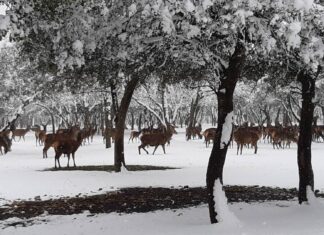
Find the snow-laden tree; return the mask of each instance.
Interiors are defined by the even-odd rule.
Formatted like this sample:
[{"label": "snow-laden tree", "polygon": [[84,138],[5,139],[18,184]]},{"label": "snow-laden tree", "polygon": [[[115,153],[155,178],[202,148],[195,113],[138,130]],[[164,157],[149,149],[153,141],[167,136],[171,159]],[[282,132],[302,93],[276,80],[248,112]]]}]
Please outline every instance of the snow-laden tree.
[{"label": "snow-laden tree", "polygon": [[323,40],[324,28],[324,8],[320,5],[313,2],[315,1],[281,1],[282,5],[278,3],[274,10],[272,19],[270,23],[273,38],[275,38],[277,47],[277,56],[283,60],[287,65],[287,71],[291,74],[295,74],[297,80],[301,85],[301,98],[302,102],[300,116],[300,133],[298,143],[299,190],[298,198],[300,203],[307,201],[307,189],[314,190],[314,179],[311,161],[311,152],[312,128],[314,112],[315,84],[316,80],[320,75],[322,71],[324,52],[324,44]]},{"label": "snow-laden tree", "polygon": [[139,87],[135,92],[134,101],[147,109],[157,119],[159,123],[165,126],[168,124],[175,124],[177,118],[181,109],[190,102],[191,94],[189,90],[185,88],[183,84],[180,83],[171,85],[160,79],[158,79],[153,75],[151,79],[144,84]]}]

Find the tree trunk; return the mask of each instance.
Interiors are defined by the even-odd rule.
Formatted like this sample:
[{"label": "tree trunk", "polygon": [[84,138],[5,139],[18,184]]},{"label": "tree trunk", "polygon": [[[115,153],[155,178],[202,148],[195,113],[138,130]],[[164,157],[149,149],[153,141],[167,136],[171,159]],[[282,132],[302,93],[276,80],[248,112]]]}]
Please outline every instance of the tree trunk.
[{"label": "tree trunk", "polygon": [[281,125],[279,121],[280,114],[281,110],[281,108],[279,108],[277,112],[277,114],[275,120],[275,125],[276,127],[281,126]]},{"label": "tree trunk", "polygon": [[115,117],[118,109],[118,101],[117,92],[116,83],[115,79],[112,79],[110,83],[111,92],[112,102],[111,112],[110,113],[112,121]]},{"label": "tree trunk", "polygon": [[134,112],[131,112],[131,130],[134,130],[135,122]]},{"label": "tree trunk", "polygon": [[142,113],[140,113],[138,121],[138,131],[141,131],[142,127]]},{"label": "tree trunk", "polygon": [[52,133],[55,133],[56,132],[55,127],[55,119],[53,113],[50,113],[52,126]]},{"label": "tree trunk", "polygon": [[126,117],[130,102],[134,91],[140,79],[140,77],[136,74],[134,74],[131,79],[127,84],[125,88],[124,94],[121,101],[120,105],[117,111],[115,120],[116,128],[115,142],[114,147],[115,147],[114,152],[114,159],[115,171],[120,173],[122,165],[126,166],[125,165],[124,150],[124,130]]},{"label": "tree trunk", "polygon": [[297,80],[302,84],[302,103],[300,123],[299,130],[300,132],[298,142],[298,157],[299,179],[299,191],[298,195],[299,203],[309,200],[307,198],[307,186],[310,186],[313,191],[314,189],[314,178],[311,161],[311,153],[312,131],[312,124],[314,112],[314,104],[312,101],[315,95],[315,79],[309,74],[305,71],[301,71],[297,76]]},{"label": "tree trunk", "polygon": [[110,117],[110,104],[106,101],[108,100],[104,99],[104,121],[105,125],[104,133],[103,133],[105,137],[105,147],[107,148],[111,148],[111,131],[112,127]]},{"label": "tree trunk", "polygon": [[245,47],[241,42],[237,42],[237,44],[234,52],[230,59],[228,68],[225,72],[225,78],[221,79],[221,83],[218,89],[217,97],[218,101],[218,125],[214,141],[213,148],[209,160],[207,172],[207,179],[206,177],[207,185],[209,211],[210,219],[211,223],[217,223],[218,221],[216,217],[217,213],[215,206],[214,191],[214,186],[216,181],[219,180],[222,185],[223,183],[223,169],[225,161],[227,150],[230,143],[230,138],[224,140],[223,131],[225,120],[227,117],[227,126],[224,127],[232,129],[233,120],[230,120],[230,124],[228,123],[228,119],[233,111],[233,95],[236,84],[241,74],[244,64],[246,55],[245,54]]}]

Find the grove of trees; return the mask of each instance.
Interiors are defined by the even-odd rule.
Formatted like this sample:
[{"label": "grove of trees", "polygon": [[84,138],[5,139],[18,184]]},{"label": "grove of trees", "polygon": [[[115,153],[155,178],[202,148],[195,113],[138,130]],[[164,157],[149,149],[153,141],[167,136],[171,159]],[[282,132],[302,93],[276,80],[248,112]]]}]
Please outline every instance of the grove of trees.
[{"label": "grove of trees", "polygon": [[324,121],[324,99],[322,91],[324,78],[323,68],[324,50],[324,5],[322,1],[306,0],[177,0],[170,1],[154,0],[28,0],[2,0],[0,3],[7,7],[7,16],[0,18],[0,28],[2,39],[11,43],[0,48],[1,104],[0,110],[2,127],[16,114],[26,116],[25,123],[51,124],[54,133],[57,125],[70,126],[77,123],[84,125],[95,125],[101,128],[112,126],[116,129],[114,148],[115,169],[117,173],[127,166],[124,151],[124,127],[143,128],[157,124],[193,127],[200,123],[217,123],[217,130],[208,165],[206,178],[209,209],[211,223],[218,223],[215,201],[217,181],[223,186],[223,170],[232,132],[233,124],[254,123],[261,126],[276,123],[287,125],[299,124],[299,135],[297,156],[299,172],[299,203],[307,202],[307,189],[314,191],[314,178],[311,161],[312,126],[315,120]]}]

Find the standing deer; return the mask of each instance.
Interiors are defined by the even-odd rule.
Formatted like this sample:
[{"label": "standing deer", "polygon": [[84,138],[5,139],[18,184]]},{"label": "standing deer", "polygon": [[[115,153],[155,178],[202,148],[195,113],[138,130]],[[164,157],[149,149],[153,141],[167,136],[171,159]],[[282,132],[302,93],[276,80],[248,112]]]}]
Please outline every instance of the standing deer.
[{"label": "standing deer", "polygon": [[254,131],[252,131],[247,128],[238,128],[233,134],[233,138],[234,140],[237,144],[237,156],[240,148],[240,154],[242,154],[242,150],[244,145],[248,145],[251,144],[255,149],[255,155],[257,152],[257,143],[260,137],[259,134]]},{"label": "standing deer", "polygon": [[210,128],[206,129],[203,133],[203,135],[205,140],[206,148],[209,146],[210,142],[210,140],[214,140],[216,134],[217,128]]},{"label": "standing deer", "polygon": [[83,140],[80,132],[79,134],[78,132],[77,139],[60,139],[56,140],[54,144],[55,146],[55,168],[57,168],[56,162],[57,164],[58,162],[58,167],[61,168],[60,162],[59,160],[62,154],[66,154],[68,158],[67,168],[68,167],[69,167],[70,156],[72,153],[72,156],[74,167],[76,167],[75,160],[75,152],[77,151]]},{"label": "standing deer", "polygon": [[25,138],[24,138],[26,134],[30,129],[30,125],[29,127],[28,125],[26,129],[16,129],[12,131],[12,138],[16,141],[15,137],[19,137],[19,141],[18,139],[19,142],[22,137],[25,142]]},{"label": "standing deer", "polygon": [[47,158],[47,152],[50,147],[56,148],[58,143],[60,143],[57,141],[70,140],[77,140],[80,129],[78,126],[73,126],[72,129],[71,127],[67,133],[55,134],[47,134],[45,137],[43,152],[43,158]]}]

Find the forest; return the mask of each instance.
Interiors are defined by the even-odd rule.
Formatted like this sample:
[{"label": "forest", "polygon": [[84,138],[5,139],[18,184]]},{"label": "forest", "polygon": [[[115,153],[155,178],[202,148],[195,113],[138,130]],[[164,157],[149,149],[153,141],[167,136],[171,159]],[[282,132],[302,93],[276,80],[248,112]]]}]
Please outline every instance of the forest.
[{"label": "forest", "polygon": [[[231,190],[239,190],[227,182],[226,163],[231,166],[233,159],[253,158],[270,157],[279,154],[281,158],[270,171],[274,173],[286,162],[285,151],[292,158],[286,163],[294,168],[293,183],[264,185],[260,179],[255,185],[288,188],[296,187],[292,198],[300,205],[308,205],[323,194],[321,188],[316,191],[317,173],[314,169],[324,163],[318,159],[323,154],[324,130],[324,1],[319,0],[78,0],[0,0],[0,125],[0,146],[1,154],[0,171],[8,169],[6,161],[14,154],[10,164],[23,167],[24,149],[32,161],[40,162],[36,171],[51,170],[48,174],[62,173],[65,177],[84,166],[84,174],[91,172],[90,167],[100,166],[116,178],[128,172],[164,171],[170,181],[182,176],[176,174],[177,169],[189,167],[189,163],[201,167],[198,179],[205,179],[187,187],[202,187],[197,199],[206,206],[204,213],[209,216],[209,222],[216,225],[236,220],[228,208],[227,200]],[[141,183],[135,174],[133,183],[116,185],[118,189],[149,186],[167,188],[171,186],[166,183]],[[0,214],[0,221],[12,218],[4,208],[12,206],[0,190]],[[273,192],[270,200],[291,200],[288,196],[278,199]],[[76,187],[69,197],[85,191]],[[243,187],[253,185],[252,181],[247,183],[235,182]],[[252,186],[244,195],[248,197],[254,190]],[[195,193],[191,192],[183,198],[192,198]],[[122,206],[116,208],[115,212],[124,211]],[[206,156],[201,162],[195,159]],[[52,194],[44,189],[44,194]],[[324,212],[317,217],[323,218]],[[312,164],[312,157],[317,164]]]}]

